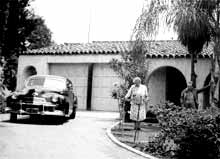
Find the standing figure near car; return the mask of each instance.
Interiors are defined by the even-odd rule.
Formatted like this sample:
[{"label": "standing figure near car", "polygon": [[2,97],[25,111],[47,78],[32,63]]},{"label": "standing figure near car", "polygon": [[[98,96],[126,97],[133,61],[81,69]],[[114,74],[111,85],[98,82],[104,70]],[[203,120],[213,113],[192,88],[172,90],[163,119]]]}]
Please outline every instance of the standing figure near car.
[{"label": "standing figure near car", "polygon": [[193,84],[192,81],[189,81],[187,85],[187,89],[186,87],[181,93],[181,97],[180,101],[182,106],[186,108],[194,108],[194,109],[198,108],[198,99],[197,90],[191,85]]},{"label": "standing figure near car", "polygon": [[133,79],[133,83],[134,83],[130,88],[127,93],[125,97],[126,100],[130,99],[131,107],[130,112],[130,116],[131,120],[136,121],[135,126],[135,128],[140,129],[140,123],[138,122],[145,120],[146,118],[146,105],[149,99],[147,87],[146,86],[141,84],[141,79],[138,77],[137,77]]}]

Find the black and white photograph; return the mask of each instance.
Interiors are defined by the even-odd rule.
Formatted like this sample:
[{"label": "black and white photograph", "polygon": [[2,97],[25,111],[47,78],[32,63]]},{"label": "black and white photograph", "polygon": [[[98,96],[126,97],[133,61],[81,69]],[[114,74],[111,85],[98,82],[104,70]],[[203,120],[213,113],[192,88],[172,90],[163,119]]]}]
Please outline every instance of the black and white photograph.
[{"label": "black and white photograph", "polygon": [[220,159],[220,0],[0,0],[0,159]]}]

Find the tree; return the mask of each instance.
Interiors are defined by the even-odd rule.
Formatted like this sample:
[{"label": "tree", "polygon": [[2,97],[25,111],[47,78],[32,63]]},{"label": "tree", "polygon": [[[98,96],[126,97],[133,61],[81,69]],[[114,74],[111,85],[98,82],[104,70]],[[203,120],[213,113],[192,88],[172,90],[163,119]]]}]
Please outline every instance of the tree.
[{"label": "tree", "polygon": [[36,17],[36,24],[35,28],[27,38],[26,40],[29,45],[28,44],[28,49],[36,49],[49,46],[53,43],[51,41],[52,35],[50,34],[52,34],[49,28],[45,25],[45,20],[40,17]]},{"label": "tree", "polygon": [[30,4],[30,0],[1,0],[0,3],[0,48],[1,66],[4,66],[3,71],[3,76],[4,82],[3,82],[7,87],[8,89],[13,90],[15,89],[16,85],[17,62],[17,61],[19,54],[27,49],[26,43],[28,38],[30,41],[31,34],[35,34],[32,32],[38,27],[35,27],[40,25],[38,24],[42,24],[42,20],[40,17],[36,17],[33,12],[31,12],[29,8]]},{"label": "tree", "polygon": [[[166,15],[166,22],[170,28],[172,26],[177,33],[178,39],[183,45],[187,47],[188,51],[191,55],[191,78],[196,88],[196,76],[194,68],[194,64],[196,60],[197,55],[201,52],[205,45],[210,43],[214,43],[214,50],[213,57],[211,60],[212,64],[212,68],[211,73],[213,80],[217,72],[220,77],[218,68],[220,67],[220,30],[220,10],[219,8],[220,0],[198,0],[194,1],[188,0],[152,0],[148,8],[144,10],[136,24],[138,27],[141,23],[143,25],[140,29],[145,31],[146,35],[156,34],[160,25],[159,21],[162,15]],[[215,82],[211,82],[211,88],[214,88],[211,103],[217,105],[218,105],[219,101],[219,90],[217,94],[216,90],[219,89],[219,85],[217,88]],[[218,98],[216,103],[214,95]]]},{"label": "tree", "polygon": [[119,87],[119,90],[118,99],[119,97],[122,103],[124,102],[124,97],[127,92],[128,88],[133,84],[133,78],[139,76],[144,84],[148,83],[147,82],[148,68],[149,63],[146,60],[145,53],[146,55],[147,47],[146,42],[141,40],[142,39],[137,39],[134,41],[130,41],[129,45],[130,49],[130,51],[128,52],[124,52],[120,53],[122,58],[121,60],[116,59],[112,59],[112,60],[110,63],[111,68],[118,74],[119,78],[123,81]]}]

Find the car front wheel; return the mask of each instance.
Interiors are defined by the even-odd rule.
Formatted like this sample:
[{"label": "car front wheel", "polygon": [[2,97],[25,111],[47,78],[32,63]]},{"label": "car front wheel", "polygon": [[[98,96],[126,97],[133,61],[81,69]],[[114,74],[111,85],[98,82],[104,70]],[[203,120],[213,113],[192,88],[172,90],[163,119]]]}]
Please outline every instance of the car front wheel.
[{"label": "car front wheel", "polygon": [[17,114],[15,113],[10,113],[10,121],[13,122],[17,121]]}]

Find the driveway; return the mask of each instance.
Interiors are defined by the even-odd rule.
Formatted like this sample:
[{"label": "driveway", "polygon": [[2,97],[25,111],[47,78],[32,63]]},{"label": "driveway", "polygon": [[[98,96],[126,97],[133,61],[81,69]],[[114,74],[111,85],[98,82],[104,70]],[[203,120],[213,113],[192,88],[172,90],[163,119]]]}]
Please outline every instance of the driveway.
[{"label": "driveway", "polygon": [[82,111],[77,113],[76,119],[67,121],[67,122],[62,121],[58,118],[46,119],[35,119],[23,118],[19,119],[17,123],[11,123],[7,121],[9,115],[0,115],[0,120],[4,120],[0,122],[0,158],[3,159],[71,159],[69,158],[76,159],[142,159],[144,158],[115,145],[106,135],[106,128],[110,127],[116,120],[118,113],[100,112],[90,112]]}]

